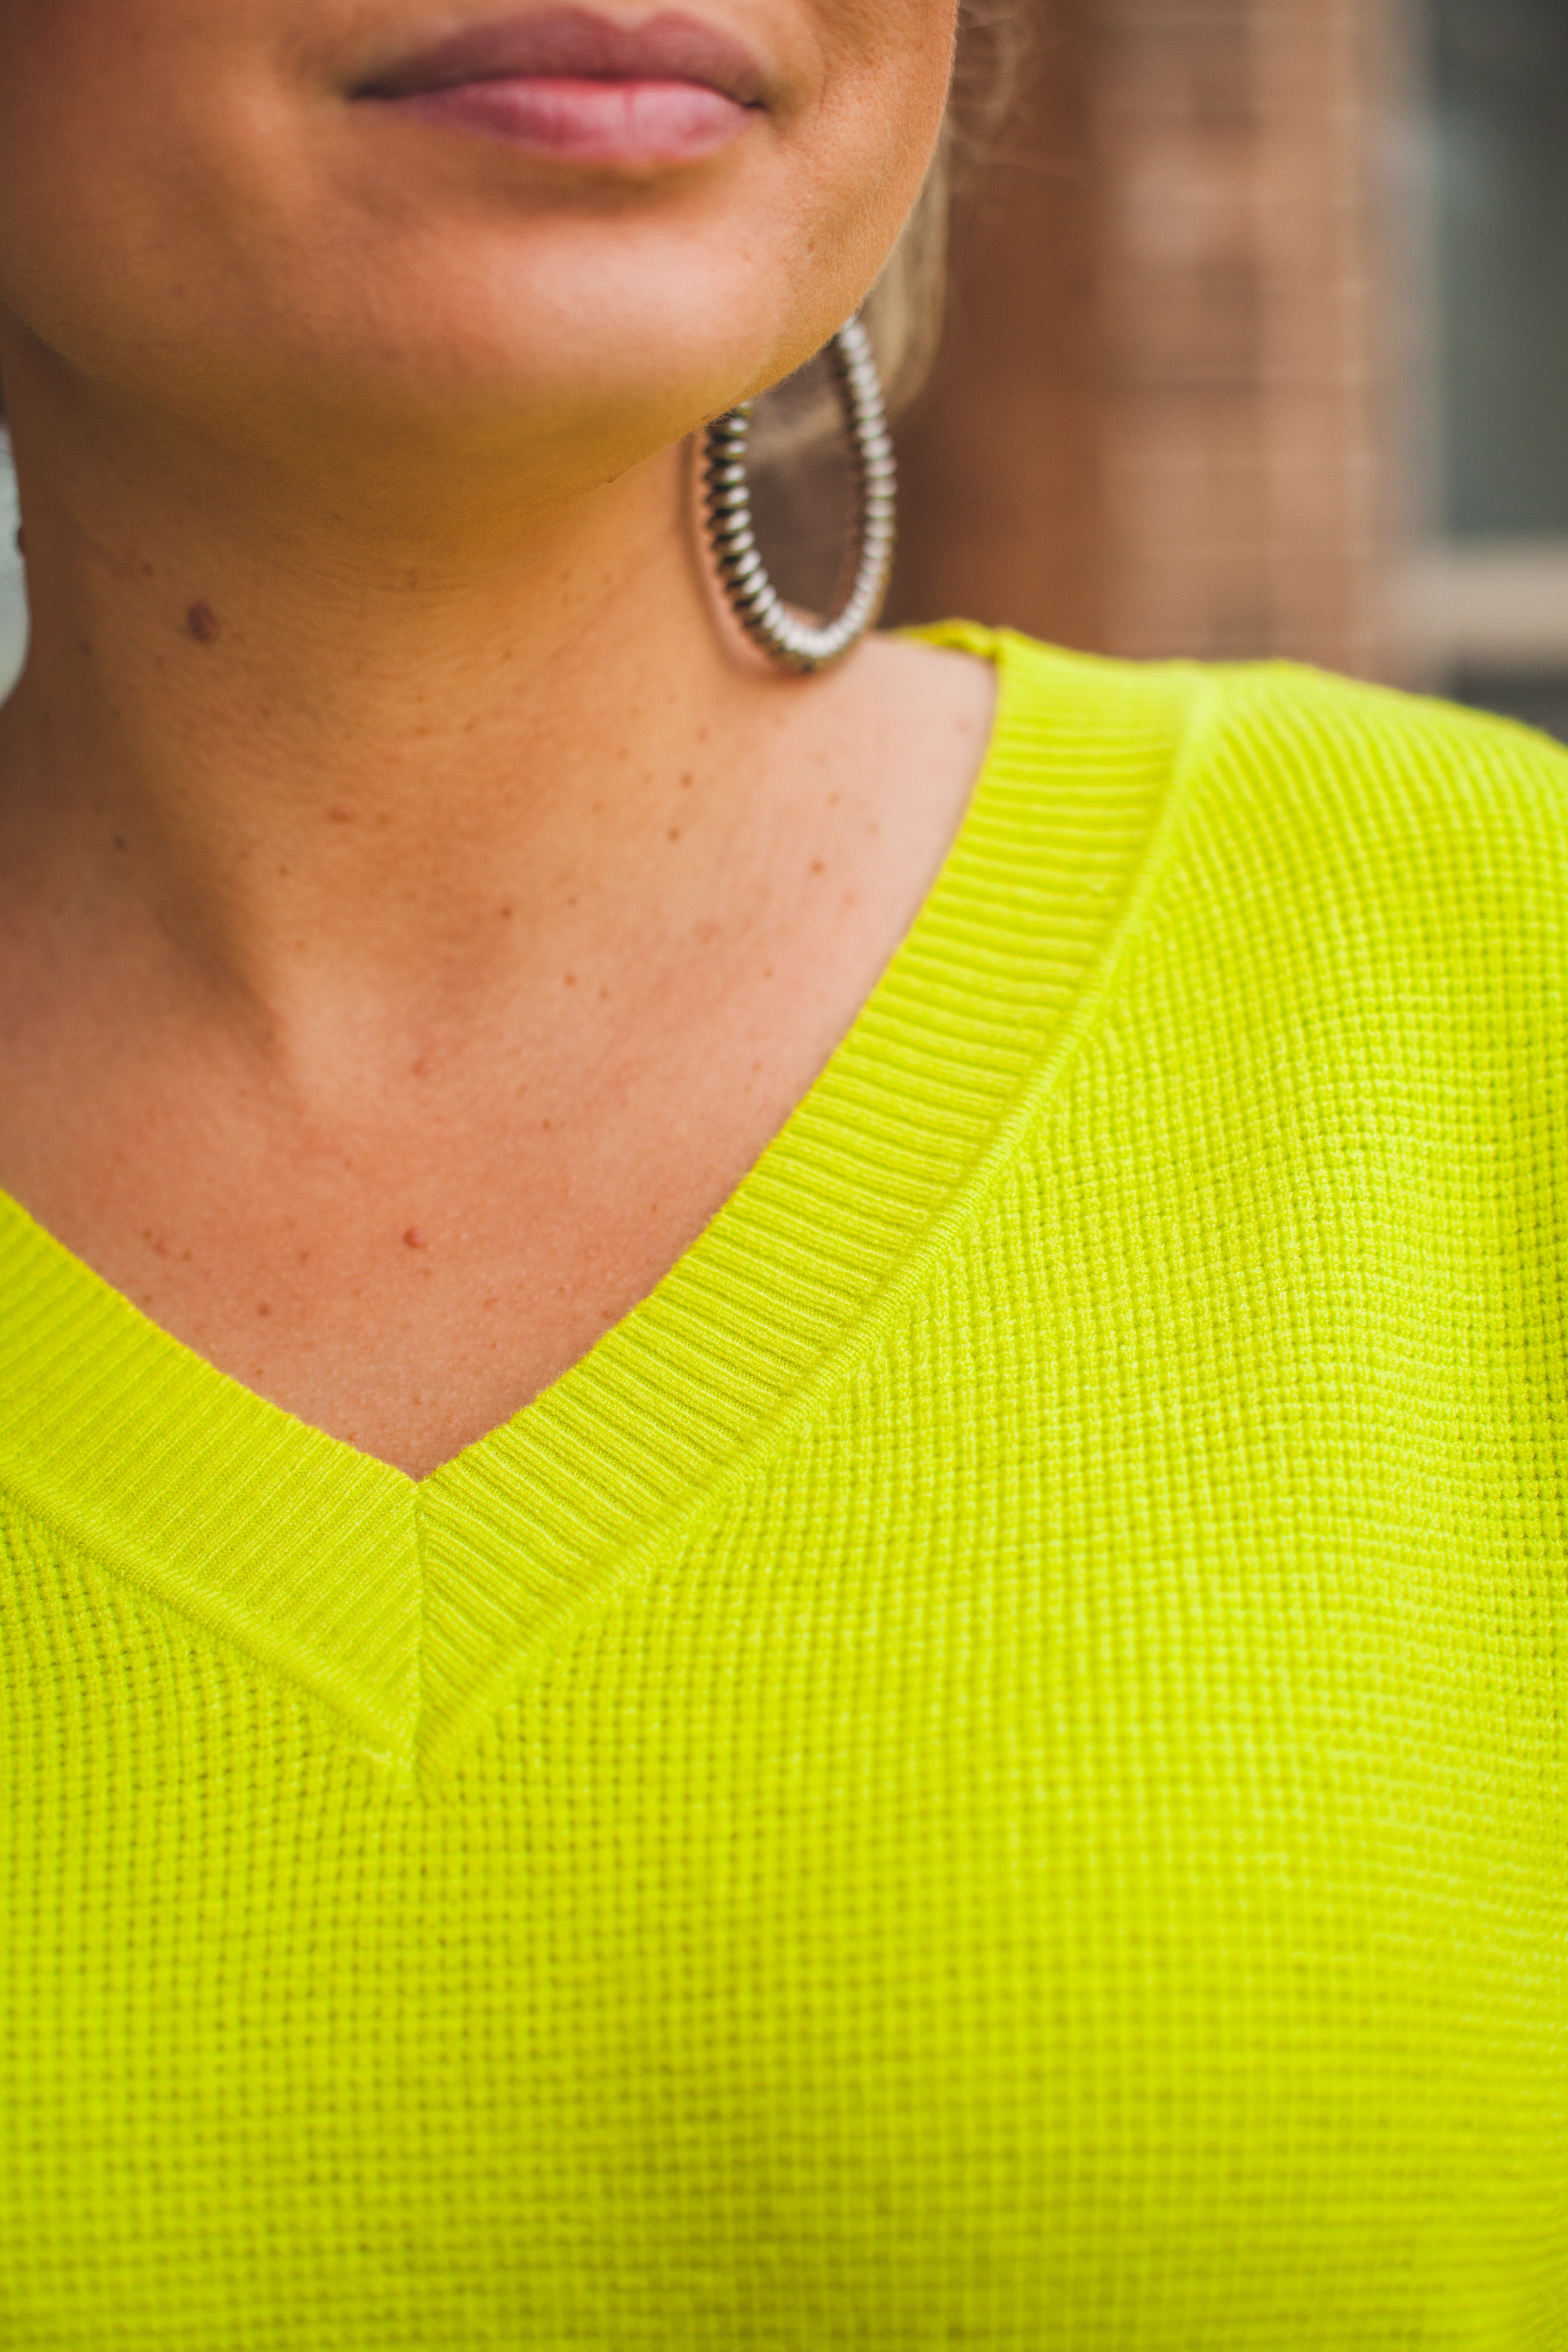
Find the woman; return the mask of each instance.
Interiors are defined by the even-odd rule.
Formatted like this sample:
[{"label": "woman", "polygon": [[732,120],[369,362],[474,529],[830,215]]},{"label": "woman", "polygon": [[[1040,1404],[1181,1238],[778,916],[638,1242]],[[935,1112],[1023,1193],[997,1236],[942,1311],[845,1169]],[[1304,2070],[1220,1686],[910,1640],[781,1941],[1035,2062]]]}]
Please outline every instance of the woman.
[{"label": "woman", "polygon": [[952,0],[702,0],[681,15],[318,0],[0,0],[0,368],[19,471],[35,636],[0,729],[0,1506],[6,1801],[0,2334],[11,2347],[595,2346],[1542,2347],[1568,2342],[1560,1630],[1564,1602],[1563,1164],[1568,805],[1562,756],[1522,731],[1303,674],[1104,665],[955,626],[795,675],[742,635],[695,528],[690,438],[824,346],[882,272],[924,182],[948,96]]}]

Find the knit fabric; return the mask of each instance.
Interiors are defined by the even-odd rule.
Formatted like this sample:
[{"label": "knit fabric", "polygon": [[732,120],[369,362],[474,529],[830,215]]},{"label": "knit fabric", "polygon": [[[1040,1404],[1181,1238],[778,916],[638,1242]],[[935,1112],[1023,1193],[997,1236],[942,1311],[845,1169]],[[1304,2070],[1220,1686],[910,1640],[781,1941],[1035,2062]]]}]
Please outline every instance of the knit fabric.
[{"label": "knit fabric", "polygon": [[1568,2076],[1562,1643],[1568,1600],[1568,760],[1522,730],[1296,670],[1121,667],[952,628],[1003,670],[997,734],[962,835],[913,931],[825,1074],[739,1192],[649,1299],[515,1420],[417,1486],[247,1393],[157,1329],[10,1204],[0,1206],[0,2342],[12,2352],[789,2351],[965,2346],[1091,2352],[1560,2352],[1568,2343]]}]

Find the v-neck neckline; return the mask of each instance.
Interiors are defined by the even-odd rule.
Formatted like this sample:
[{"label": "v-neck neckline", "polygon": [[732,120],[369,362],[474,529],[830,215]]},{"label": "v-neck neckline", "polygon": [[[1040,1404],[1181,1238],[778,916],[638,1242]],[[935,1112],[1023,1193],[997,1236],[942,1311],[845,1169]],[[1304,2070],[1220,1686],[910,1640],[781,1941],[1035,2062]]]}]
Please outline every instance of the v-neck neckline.
[{"label": "v-neck neckline", "polygon": [[920,634],[994,660],[1001,675],[992,740],[955,840],[910,929],[823,1071],[734,1192],[651,1292],[557,1380],[504,1423],[419,1481],[309,1424],[223,1373],[147,1317],[0,1193],[0,1486],[90,1554],[306,1688],[387,1763],[436,1768],[502,1698],[521,1661],[594,1599],[621,1591],[645,1557],[794,1404],[797,1410],[977,1158],[1061,1013],[1062,987],[1041,986],[1038,929],[997,920],[1008,896],[1066,892],[1060,950],[1081,982],[1105,937],[1131,849],[1126,805],[1064,772],[1060,839],[1039,823],[1040,732],[1055,710],[1080,740],[1126,719],[1128,672],[962,624]]}]

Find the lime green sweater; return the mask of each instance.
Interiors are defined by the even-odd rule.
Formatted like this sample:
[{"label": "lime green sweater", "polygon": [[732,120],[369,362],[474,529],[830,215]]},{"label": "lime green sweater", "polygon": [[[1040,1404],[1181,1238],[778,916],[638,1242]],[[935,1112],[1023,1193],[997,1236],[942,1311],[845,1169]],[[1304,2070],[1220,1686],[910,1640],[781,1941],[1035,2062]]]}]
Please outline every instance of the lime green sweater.
[{"label": "lime green sweater", "polygon": [[153,1328],[10,1204],[0,1210],[0,2344],[205,2352],[1070,2347],[1070,2352],[1539,2352],[1568,2345],[1568,2035],[1563,1637],[1568,1594],[1568,760],[1523,730],[1297,671],[1122,667],[952,630],[1003,665],[999,730],[971,814],[918,925],[829,1068],[744,1185],[652,1297],[534,1405],[418,1486],[258,1400]]}]

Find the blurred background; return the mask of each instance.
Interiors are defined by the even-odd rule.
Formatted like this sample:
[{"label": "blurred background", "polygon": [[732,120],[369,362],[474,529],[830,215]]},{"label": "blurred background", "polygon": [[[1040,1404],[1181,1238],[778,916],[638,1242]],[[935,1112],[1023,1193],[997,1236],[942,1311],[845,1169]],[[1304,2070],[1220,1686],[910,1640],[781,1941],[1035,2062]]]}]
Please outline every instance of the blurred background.
[{"label": "blurred background", "polygon": [[[1568,738],[1568,0],[1038,0],[1019,104],[986,169],[961,196],[953,232],[948,331],[933,379],[899,433],[905,497],[892,619],[964,614],[1089,650],[1230,659],[1284,655],[1445,693],[1521,716]],[[8,515],[0,526],[0,686],[18,663],[26,620]]]},{"label": "blurred background", "polygon": [[935,380],[902,433],[906,499],[897,618],[963,612],[1087,649],[1224,658],[1284,655],[1475,700],[1568,733],[1568,0],[1038,0],[1033,55],[1016,121],[955,223],[949,331]]}]

